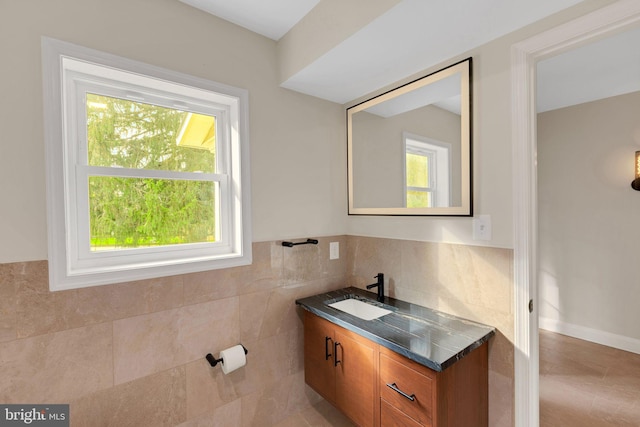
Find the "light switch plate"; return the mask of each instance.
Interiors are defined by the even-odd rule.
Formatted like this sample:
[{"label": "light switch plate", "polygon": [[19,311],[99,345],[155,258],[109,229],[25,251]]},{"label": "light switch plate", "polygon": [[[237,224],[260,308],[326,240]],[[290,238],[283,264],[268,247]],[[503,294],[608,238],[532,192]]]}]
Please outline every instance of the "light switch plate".
[{"label": "light switch plate", "polygon": [[491,219],[490,215],[477,215],[473,220],[473,240],[491,241],[492,237]]},{"label": "light switch plate", "polygon": [[330,242],[330,260],[339,259],[339,242]]}]

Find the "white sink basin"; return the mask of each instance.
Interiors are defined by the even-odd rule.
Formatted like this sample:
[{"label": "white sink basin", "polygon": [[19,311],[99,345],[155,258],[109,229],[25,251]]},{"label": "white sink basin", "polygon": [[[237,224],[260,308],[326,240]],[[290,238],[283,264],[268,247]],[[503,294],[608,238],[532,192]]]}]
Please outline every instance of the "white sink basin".
[{"label": "white sink basin", "polygon": [[350,298],[344,300],[329,304],[329,306],[345,312],[365,320],[373,320],[383,316],[392,312],[392,311],[367,303],[357,299]]}]

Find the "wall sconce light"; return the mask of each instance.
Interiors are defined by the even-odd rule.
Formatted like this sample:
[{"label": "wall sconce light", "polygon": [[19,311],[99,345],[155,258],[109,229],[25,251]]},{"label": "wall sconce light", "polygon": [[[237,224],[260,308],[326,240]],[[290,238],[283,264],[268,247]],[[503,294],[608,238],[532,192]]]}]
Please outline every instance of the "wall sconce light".
[{"label": "wall sconce light", "polygon": [[631,187],[635,190],[640,191],[640,151],[636,151],[635,154],[635,178],[633,182],[632,180]]}]

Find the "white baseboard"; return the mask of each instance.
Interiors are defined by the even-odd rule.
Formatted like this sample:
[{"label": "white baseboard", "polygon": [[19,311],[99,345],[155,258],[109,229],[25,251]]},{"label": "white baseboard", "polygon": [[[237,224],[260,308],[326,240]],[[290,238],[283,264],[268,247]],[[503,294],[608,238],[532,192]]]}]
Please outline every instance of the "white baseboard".
[{"label": "white baseboard", "polygon": [[558,333],[580,339],[635,353],[640,354],[640,340],[620,335],[581,326],[547,318],[539,317],[539,328],[549,331]]}]

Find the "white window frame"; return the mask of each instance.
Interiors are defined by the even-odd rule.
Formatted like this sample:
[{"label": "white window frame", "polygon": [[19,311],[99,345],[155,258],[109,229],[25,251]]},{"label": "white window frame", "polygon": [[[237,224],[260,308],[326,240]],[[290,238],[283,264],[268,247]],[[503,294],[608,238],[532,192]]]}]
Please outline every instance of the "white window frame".
[{"label": "white window frame", "polygon": [[[115,283],[252,264],[251,237],[248,122],[248,91],[44,37],[42,41],[44,104],[45,148],[47,171],[47,210],[50,290],[54,291]],[[217,242],[187,244],[103,251],[90,251],[87,179],[96,175],[208,181],[218,183]],[[192,173],[90,166],[86,160],[86,108],[85,97],[87,92],[152,104],[216,117],[216,128],[218,141],[215,173]]]},{"label": "white window frame", "polygon": [[[403,146],[403,178],[403,184],[404,206],[407,207],[407,191],[419,191],[431,194],[431,207],[447,207],[451,206],[451,193],[452,171],[451,158],[452,144],[404,131],[402,134]],[[427,187],[411,187],[407,186],[406,175],[406,153],[416,154],[427,157],[429,165],[429,181]]]}]

